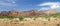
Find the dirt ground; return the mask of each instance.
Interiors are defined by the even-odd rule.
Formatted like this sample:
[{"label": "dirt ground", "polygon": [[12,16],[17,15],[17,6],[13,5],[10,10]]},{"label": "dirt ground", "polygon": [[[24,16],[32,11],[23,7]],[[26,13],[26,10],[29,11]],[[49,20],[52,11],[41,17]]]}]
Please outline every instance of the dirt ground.
[{"label": "dirt ground", "polygon": [[34,19],[36,20],[29,19],[25,19],[22,21],[21,21],[18,19],[0,19],[0,26],[60,26],[60,19],[49,19],[51,20],[44,19],[46,20],[40,19]]}]

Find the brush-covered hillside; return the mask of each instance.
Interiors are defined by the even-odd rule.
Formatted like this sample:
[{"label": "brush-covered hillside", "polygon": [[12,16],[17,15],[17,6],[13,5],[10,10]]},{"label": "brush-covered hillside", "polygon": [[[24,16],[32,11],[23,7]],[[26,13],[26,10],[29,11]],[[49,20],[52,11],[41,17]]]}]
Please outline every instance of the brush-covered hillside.
[{"label": "brush-covered hillside", "polygon": [[60,17],[60,12],[57,12],[53,10],[49,10],[41,11],[34,10],[24,11],[20,11],[12,10],[10,11],[1,11],[0,14],[0,18],[28,18],[26,17],[30,18],[34,18],[32,17],[36,18],[40,17],[43,18],[47,18],[54,17],[58,17],[56,18]]},{"label": "brush-covered hillside", "polygon": [[[0,26],[60,26],[60,12],[58,12],[51,10],[40,11],[34,10],[24,11],[20,11],[13,10],[9,11],[1,11],[0,14]],[[3,25],[3,23],[4,23],[4,24]]]}]

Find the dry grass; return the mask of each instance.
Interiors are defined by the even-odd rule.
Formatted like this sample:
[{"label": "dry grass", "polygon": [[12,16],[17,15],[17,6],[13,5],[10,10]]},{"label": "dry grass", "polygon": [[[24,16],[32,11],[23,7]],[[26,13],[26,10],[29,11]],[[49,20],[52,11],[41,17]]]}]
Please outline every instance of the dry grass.
[{"label": "dry grass", "polygon": [[42,18],[38,19],[38,18],[34,20],[32,19],[25,19],[22,21],[21,21],[18,19],[0,19],[0,26],[60,26],[60,18],[56,19],[50,19],[48,22],[48,19],[40,19]]}]

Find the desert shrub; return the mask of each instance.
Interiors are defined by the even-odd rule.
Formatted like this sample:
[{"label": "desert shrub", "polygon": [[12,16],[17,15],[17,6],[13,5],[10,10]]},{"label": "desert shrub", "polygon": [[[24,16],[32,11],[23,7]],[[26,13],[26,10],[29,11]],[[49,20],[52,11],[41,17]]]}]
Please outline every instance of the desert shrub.
[{"label": "desert shrub", "polygon": [[7,18],[11,19],[16,18],[22,19],[27,18],[40,18],[38,17],[44,18],[48,18],[52,17],[56,18],[60,18],[60,13],[55,13],[57,14],[53,14],[42,16],[0,16],[0,18]]},{"label": "desert shrub", "polygon": [[60,24],[57,24],[57,26],[60,26]]},{"label": "desert shrub", "polygon": [[0,16],[0,18],[5,18],[12,19],[17,17],[14,16]]},{"label": "desert shrub", "polygon": [[26,17],[24,16],[19,16],[19,20],[23,21],[22,20]]}]

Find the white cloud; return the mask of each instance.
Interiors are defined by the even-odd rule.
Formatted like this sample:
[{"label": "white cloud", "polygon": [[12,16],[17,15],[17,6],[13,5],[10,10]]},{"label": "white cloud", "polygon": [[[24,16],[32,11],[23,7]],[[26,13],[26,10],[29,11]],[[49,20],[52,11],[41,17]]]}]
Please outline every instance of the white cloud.
[{"label": "white cloud", "polygon": [[[60,2],[47,2],[45,3],[39,4],[38,6],[49,6],[50,8],[45,7],[48,9],[55,9],[60,8]],[[40,9],[45,8],[43,7]]]},{"label": "white cloud", "polygon": [[[0,0],[0,5],[5,6],[16,6],[16,5],[14,1],[6,0]],[[12,2],[12,3],[11,4],[11,2]]]},{"label": "white cloud", "polygon": [[43,10],[48,10],[49,8],[48,7],[44,7],[42,8],[38,11]]},{"label": "white cloud", "polygon": [[12,3],[17,3],[15,1],[17,0],[5,0]]}]

